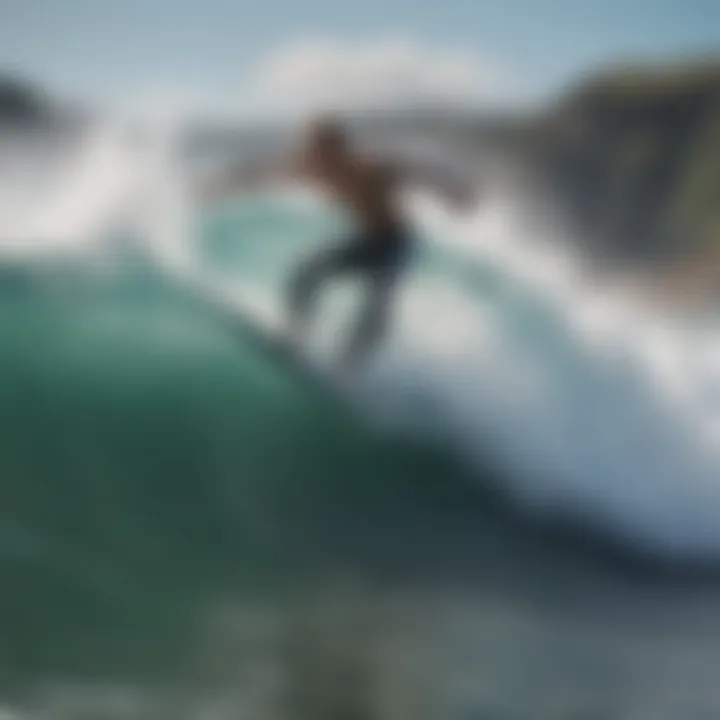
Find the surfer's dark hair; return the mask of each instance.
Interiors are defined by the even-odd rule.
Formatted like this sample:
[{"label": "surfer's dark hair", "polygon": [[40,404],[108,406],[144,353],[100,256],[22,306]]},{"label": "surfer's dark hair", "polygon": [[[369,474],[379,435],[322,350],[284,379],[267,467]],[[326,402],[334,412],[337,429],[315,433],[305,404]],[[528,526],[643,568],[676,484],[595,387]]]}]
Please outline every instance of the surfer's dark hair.
[{"label": "surfer's dark hair", "polygon": [[333,116],[321,116],[312,122],[310,128],[310,137],[313,143],[325,147],[337,150],[344,148],[347,144],[347,134],[343,124],[340,119]]}]

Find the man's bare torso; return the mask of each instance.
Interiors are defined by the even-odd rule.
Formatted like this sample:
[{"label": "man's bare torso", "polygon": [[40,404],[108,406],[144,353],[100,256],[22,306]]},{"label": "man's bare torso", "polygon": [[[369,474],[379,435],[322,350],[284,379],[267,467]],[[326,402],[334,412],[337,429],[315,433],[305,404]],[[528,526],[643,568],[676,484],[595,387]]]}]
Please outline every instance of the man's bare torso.
[{"label": "man's bare torso", "polygon": [[350,212],[361,229],[370,232],[382,232],[399,228],[404,224],[404,218],[397,197],[397,182],[390,166],[359,156],[353,156],[331,167],[325,167],[319,163],[308,162],[305,167],[305,174],[329,193],[346,209]]}]

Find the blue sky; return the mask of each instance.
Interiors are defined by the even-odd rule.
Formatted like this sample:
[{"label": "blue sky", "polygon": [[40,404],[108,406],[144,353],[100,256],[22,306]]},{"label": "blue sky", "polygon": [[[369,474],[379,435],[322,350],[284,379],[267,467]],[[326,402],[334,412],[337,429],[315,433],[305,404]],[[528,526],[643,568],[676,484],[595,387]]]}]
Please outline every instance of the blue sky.
[{"label": "blue sky", "polygon": [[524,96],[551,92],[582,71],[609,60],[720,51],[720,0],[355,0],[56,0],[0,0],[0,68],[16,69],[75,95],[131,103],[162,93],[189,103],[205,104],[237,98],[240,107],[247,77],[270,56],[295,42],[317,37],[363,47],[389,37],[402,37],[428,48],[473,52],[490,73],[499,73],[512,91]]}]

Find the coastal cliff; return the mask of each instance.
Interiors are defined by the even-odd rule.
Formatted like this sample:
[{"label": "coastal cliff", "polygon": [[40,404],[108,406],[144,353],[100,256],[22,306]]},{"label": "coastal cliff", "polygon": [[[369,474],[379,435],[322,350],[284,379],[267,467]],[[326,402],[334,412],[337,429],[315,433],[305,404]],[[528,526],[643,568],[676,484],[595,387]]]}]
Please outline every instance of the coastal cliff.
[{"label": "coastal cliff", "polygon": [[523,151],[543,187],[549,188],[576,233],[595,254],[628,263],[643,262],[663,263],[705,255],[720,247],[720,60],[711,62],[660,67],[628,67],[587,78],[561,97],[544,116],[532,124],[523,140]]}]

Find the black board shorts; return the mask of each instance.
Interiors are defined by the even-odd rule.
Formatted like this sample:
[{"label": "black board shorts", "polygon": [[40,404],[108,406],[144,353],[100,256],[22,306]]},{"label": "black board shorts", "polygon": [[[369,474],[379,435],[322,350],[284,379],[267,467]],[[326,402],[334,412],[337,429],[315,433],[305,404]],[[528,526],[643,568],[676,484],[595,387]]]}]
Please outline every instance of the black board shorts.
[{"label": "black board shorts", "polygon": [[334,247],[323,252],[319,260],[326,272],[368,275],[371,279],[393,280],[405,267],[409,260],[412,245],[410,233],[404,227],[385,230],[363,231],[358,233]]}]

